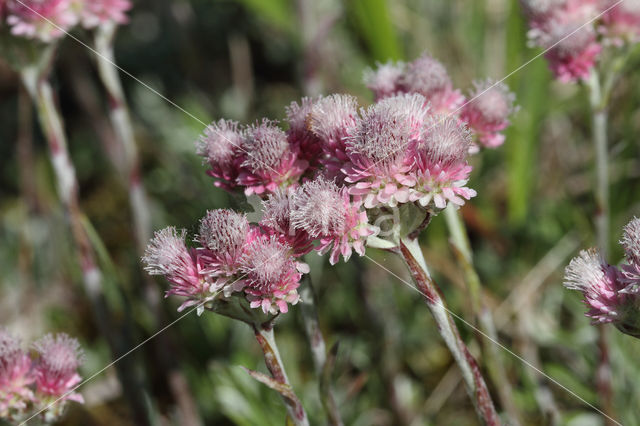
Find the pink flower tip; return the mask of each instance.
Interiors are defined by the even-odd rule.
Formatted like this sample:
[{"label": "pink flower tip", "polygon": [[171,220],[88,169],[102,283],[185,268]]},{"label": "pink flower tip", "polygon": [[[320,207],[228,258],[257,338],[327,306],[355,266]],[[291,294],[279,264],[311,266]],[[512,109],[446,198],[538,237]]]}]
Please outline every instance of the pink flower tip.
[{"label": "pink flower tip", "polygon": [[598,251],[594,249],[580,251],[580,255],[572,260],[565,270],[564,286],[569,289],[583,292],[585,304],[590,308],[586,315],[593,318],[594,323],[606,323],[620,321],[624,308],[624,295],[620,293],[621,285],[616,268],[606,263]]},{"label": "pink flower tip", "polygon": [[83,402],[82,395],[73,392],[74,387],[82,380],[77,370],[84,360],[84,354],[78,341],[63,333],[55,335],[47,334],[32,345],[39,355],[34,368],[36,380],[37,392],[41,394],[59,397],[64,396],[64,399],[70,399],[79,402]]},{"label": "pink flower tip", "polygon": [[461,118],[478,136],[478,142],[483,146],[489,148],[494,148],[500,145],[504,142],[504,137],[500,132],[507,128],[510,123],[510,116],[518,110],[518,107],[514,105],[515,101],[515,94],[509,91],[508,87],[501,82],[494,82],[490,79],[483,82],[474,82],[475,87],[470,96],[470,100],[465,103],[461,114]]},{"label": "pink flower tip", "polygon": [[621,266],[621,279],[626,286],[623,292],[628,293],[636,294],[640,293],[640,219],[635,217],[624,227],[622,240],[620,242],[624,250],[627,263]]},{"label": "pink flower tip", "polygon": [[354,250],[360,255],[364,255],[366,238],[375,233],[374,228],[368,224],[368,219],[365,211],[361,210],[361,203],[358,198],[351,202],[347,188],[337,186],[335,182],[319,177],[314,180],[305,183],[293,196],[293,205],[292,220],[295,227],[305,230],[312,238],[319,239],[320,243],[316,248],[321,254],[331,251],[330,263],[335,265],[338,261],[341,254],[347,262]]}]

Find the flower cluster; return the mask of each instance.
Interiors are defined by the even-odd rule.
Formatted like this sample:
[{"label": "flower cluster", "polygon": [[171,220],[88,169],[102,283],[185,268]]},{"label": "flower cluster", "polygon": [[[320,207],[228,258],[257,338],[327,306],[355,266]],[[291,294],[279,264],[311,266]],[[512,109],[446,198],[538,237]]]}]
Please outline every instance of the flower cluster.
[{"label": "flower cluster", "polygon": [[621,46],[626,43],[640,41],[640,0],[626,0],[622,2],[611,0],[521,0],[530,26],[529,37],[532,44],[548,50],[545,55],[554,74],[562,82],[573,82],[586,79],[595,65],[604,47],[610,45]]},{"label": "flower cluster", "polygon": [[578,257],[574,258],[566,268],[564,285],[569,289],[582,291],[584,300],[589,309],[586,315],[594,319],[594,323],[612,323],[624,333],[640,337],[640,322],[638,318],[638,309],[640,309],[640,219],[635,218],[624,228],[624,235],[621,243],[624,248],[627,262],[619,268],[608,264],[602,257],[596,249],[585,250],[581,251]]},{"label": "flower cluster", "polygon": [[509,118],[517,109],[514,104],[515,97],[503,83],[489,80],[474,82],[474,87],[466,98],[459,90],[455,89],[445,67],[439,61],[424,53],[421,57],[410,63],[389,63],[378,65],[377,70],[370,70],[365,73],[364,82],[372,90],[377,101],[401,94],[419,94],[423,96],[431,114],[454,117],[469,127],[477,138],[470,146],[470,152],[477,152],[478,146],[494,148],[504,143],[504,136],[500,133],[510,125]]},{"label": "flower cluster", "polygon": [[6,23],[10,28],[13,35],[37,40],[46,43],[51,42],[61,37],[78,25],[91,29],[108,22],[120,24],[125,23],[127,19],[125,12],[131,8],[130,0],[6,0],[3,13],[6,17]]},{"label": "flower cluster", "polygon": [[453,86],[444,66],[427,54],[410,63],[386,64],[367,72],[365,79],[376,95],[376,103],[363,109],[353,95],[337,94],[292,103],[285,109],[287,129],[281,129],[277,122],[267,119],[248,125],[226,120],[216,121],[207,127],[196,143],[196,148],[216,186],[231,192],[242,191],[247,197],[258,196],[261,201],[261,218],[252,224],[244,215],[227,210],[212,211],[202,220],[195,248],[186,245],[186,232],[170,227],[156,233],[144,256],[147,272],[165,276],[171,285],[166,294],[186,298],[179,310],[196,305],[201,313],[205,308],[218,309],[221,301],[241,300],[271,316],[285,311],[299,300],[297,290],[302,276],[309,268],[298,259],[313,250],[329,256],[330,264],[336,264],[342,256],[346,262],[354,252],[362,256],[367,245],[375,242],[379,247],[397,244],[398,233],[384,243],[379,240],[380,229],[372,224],[390,209],[409,207],[419,210],[417,216],[436,213],[450,204],[462,205],[477,193],[466,185],[472,170],[466,158],[475,142],[488,146],[498,146],[505,139],[500,133],[509,123],[509,117],[514,111],[514,97],[503,84],[477,83],[470,102]]},{"label": "flower cluster", "polygon": [[84,357],[78,341],[65,334],[46,335],[33,344],[34,356],[25,351],[20,340],[12,335],[5,328],[0,328],[0,420],[21,421],[34,413],[40,413],[45,422],[53,422],[62,416],[67,400],[83,403],[83,397],[72,390],[82,380],[77,371]]}]

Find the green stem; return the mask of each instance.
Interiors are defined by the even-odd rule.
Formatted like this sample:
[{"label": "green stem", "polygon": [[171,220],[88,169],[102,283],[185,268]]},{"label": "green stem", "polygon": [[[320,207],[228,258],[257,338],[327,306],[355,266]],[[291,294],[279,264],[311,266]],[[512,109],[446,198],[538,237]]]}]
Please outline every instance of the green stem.
[{"label": "green stem", "polygon": [[253,328],[255,336],[263,351],[265,363],[274,380],[279,384],[285,387],[287,391],[286,393],[281,393],[288,415],[291,420],[297,426],[309,426],[307,415],[302,404],[291,388],[275,339],[272,324],[267,322],[266,324],[254,324]]},{"label": "green stem", "polygon": [[439,288],[430,276],[417,239],[402,238],[400,244],[400,254],[407,266],[417,288],[423,295],[426,303],[437,324],[439,332],[457,364],[460,369],[466,388],[475,408],[479,418],[484,425],[499,425],[500,421],[494,406],[486,384],[475,359],[471,354],[461,337],[453,319],[446,306]]},{"label": "green stem", "polygon": [[[595,195],[596,209],[594,217],[597,245],[603,257],[607,260],[609,252],[609,232],[610,220],[609,197],[609,166],[607,132],[608,116],[607,103],[600,76],[594,68],[591,72],[587,85],[589,89],[592,124],[592,133],[594,148],[596,175]],[[599,344],[601,355],[596,378],[598,390],[604,411],[609,417],[613,417],[613,399],[611,381],[611,370],[608,355],[608,347],[606,335],[606,330],[603,326],[599,326]]]},{"label": "green stem", "polygon": [[[473,263],[473,255],[466,228],[458,209],[454,205],[450,204],[445,210],[445,219],[451,235],[451,242],[457,255],[458,261],[464,272],[466,282],[468,286],[474,316],[481,331],[496,341],[498,337],[492,313],[485,305],[482,299],[482,286],[481,281]],[[512,387],[508,380],[501,353],[495,345],[487,339],[480,338],[483,350],[484,360],[490,377],[495,385],[502,405],[509,415],[512,424],[517,425],[521,424],[521,414],[512,397]]]},{"label": "green stem", "polygon": [[325,371],[327,365],[326,344],[319,325],[318,314],[315,299],[315,295],[310,276],[308,274],[304,276],[302,285],[299,289],[301,298],[300,307],[305,330],[309,344],[315,369],[320,385],[320,394],[321,400],[329,421],[329,424],[333,426],[342,426],[343,424],[331,387],[330,381],[325,383],[325,375],[328,373],[330,378],[330,371]]}]

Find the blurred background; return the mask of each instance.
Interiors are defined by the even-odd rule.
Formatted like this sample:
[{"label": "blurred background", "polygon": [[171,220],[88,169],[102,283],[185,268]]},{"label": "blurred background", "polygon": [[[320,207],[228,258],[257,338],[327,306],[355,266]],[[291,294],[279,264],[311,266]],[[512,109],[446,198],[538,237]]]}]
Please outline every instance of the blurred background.
[{"label": "blurred background", "polygon": [[[136,0],[128,24],[118,31],[114,54],[120,66],[206,123],[225,117],[249,123],[262,117],[284,119],[284,107],[306,95],[351,93],[365,106],[373,99],[362,83],[362,71],[380,61],[413,59],[426,50],[446,65],[456,86],[467,93],[475,79],[500,79],[540,52],[527,47],[525,23],[517,0]],[[29,340],[50,331],[64,331],[79,338],[88,355],[81,376],[89,377],[178,317],[176,300],[163,300],[160,318],[146,307],[144,279],[135,242],[126,184],[111,161],[114,136],[107,118],[107,100],[96,73],[95,55],[68,37],[61,43],[52,79],[61,106],[80,185],[81,206],[93,225],[92,237],[105,278],[105,295],[111,314],[105,336],[85,294],[64,211],[58,199],[46,145],[18,77],[0,60],[0,322]],[[503,147],[475,156],[471,185],[479,194],[463,209],[489,307],[493,310],[500,342],[595,406],[595,372],[599,356],[596,329],[590,326],[578,294],[561,288],[563,268],[578,249],[593,246],[593,155],[586,93],[580,86],[554,83],[543,59],[537,59],[507,79],[520,107]],[[332,378],[341,414],[348,425],[472,425],[478,422],[454,364],[418,294],[365,258],[330,267],[326,258],[310,257],[319,303],[320,323],[328,345],[339,344]],[[187,316],[79,389],[88,403],[71,405],[62,425],[153,424],[282,425],[285,411],[277,394],[250,378],[239,366],[265,371],[260,350],[248,327],[217,315]],[[142,179],[147,190],[154,230],[171,224],[193,232],[207,209],[226,207],[245,209],[241,199],[214,187],[193,147],[203,125],[123,74],[141,157]],[[614,90],[610,131],[613,264],[623,257],[617,242],[623,225],[640,212],[640,73],[628,72]],[[526,424],[604,425],[596,412],[500,348],[514,398]],[[298,309],[280,319],[275,334],[294,386],[314,424],[326,424]],[[615,415],[624,424],[639,424],[640,342],[619,333],[609,333]],[[448,242],[444,219],[437,216],[423,236],[424,254],[454,313],[472,321],[465,285]],[[402,276],[406,276],[397,259],[370,248],[368,254]],[[477,350],[481,336],[459,321],[462,337]],[[159,279],[155,290],[160,297],[167,285]],[[638,69],[637,55],[627,69]]]}]

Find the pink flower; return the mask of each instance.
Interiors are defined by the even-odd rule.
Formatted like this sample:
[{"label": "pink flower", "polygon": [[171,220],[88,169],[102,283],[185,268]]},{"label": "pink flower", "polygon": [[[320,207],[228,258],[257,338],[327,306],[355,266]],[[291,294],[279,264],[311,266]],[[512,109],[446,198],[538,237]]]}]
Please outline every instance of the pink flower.
[{"label": "pink flower", "polygon": [[272,194],[262,203],[263,211],[263,216],[259,224],[267,235],[275,235],[279,241],[290,246],[295,257],[299,257],[310,252],[313,248],[311,236],[303,229],[296,228],[292,222],[293,196],[295,192],[291,187],[286,190],[279,190]]},{"label": "pink flower", "polygon": [[399,79],[399,86],[404,93],[418,93],[424,96],[430,106],[432,111],[440,113],[448,113],[456,111],[464,102],[464,97],[459,90],[454,90],[451,80],[445,67],[437,60],[427,54],[423,54],[422,56],[407,64],[403,74]]},{"label": "pink flower", "polygon": [[0,418],[9,419],[18,419],[24,414],[27,404],[33,400],[33,393],[29,387],[34,381],[34,377],[31,371],[31,360],[26,352],[22,349],[20,340],[12,336],[4,327],[0,327]]},{"label": "pink flower", "polygon": [[349,160],[341,170],[346,176],[345,181],[350,185],[349,194],[364,197],[364,207],[369,208],[382,204],[392,207],[409,200],[410,189],[415,185],[415,162],[412,154],[416,151],[412,149],[423,136],[423,126],[429,112],[424,97],[418,94],[405,94],[386,98],[371,106],[362,113],[362,119],[353,137],[347,139],[347,151]]},{"label": "pink flower", "polygon": [[461,120],[465,122],[478,136],[478,141],[485,147],[490,148],[494,148],[503,144],[505,139],[504,135],[500,133],[503,130],[510,124],[509,118],[517,109],[514,105],[515,95],[509,91],[508,87],[502,83],[495,83],[488,79],[487,81],[474,83],[475,88],[470,95],[470,100],[465,104],[461,114]]},{"label": "pink flower", "polygon": [[111,22],[118,24],[123,24],[129,22],[125,12],[132,8],[130,0],[85,0],[81,18],[82,20],[82,25],[86,28],[94,28],[104,23]]},{"label": "pink flower", "polygon": [[378,63],[376,70],[366,70],[363,77],[364,84],[374,93],[375,100],[378,101],[386,97],[394,95],[401,90],[399,86],[401,78],[404,72],[406,65],[402,62],[395,63],[390,61],[383,64]]},{"label": "pink flower", "polygon": [[311,98],[306,97],[301,100],[300,104],[293,102],[286,108],[287,121],[289,125],[287,136],[290,144],[293,150],[299,153],[299,157],[308,162],[311,169],[317,169],[320,164],[322,149],[322,141],[310,130],[310,117],[314,104]]},{"label": "pink flower", "polygon": [[421,206],[439,209],[444,209],[448,202],[461,206],[467,200],[476,195],[476,191],[465,186],[472,168],[467,162],[466,158],[471,142],[471,136],[468,129],[455,118],[447,116],[431,116],[424,126],[424,135],[414,148],[414,156],[416,164],[415,183],[410,192],[409,201],[413,202],[417,201]]},{"label": "pink flower", "polygon": [[621,265],[621,280],[626,286],[623,292],[627,293],[638,294],[640,291],[640,219],[634,217],[624,228],[623,238],[620,242],[624,248],[627,264]]},{"label": "pink flower", "polygon": [[262,235],[247,246],[245,254],[242,259],[239,271],[242,275],[242,285],[252,308],[261,307],[264,313],[276,314],[288,312],[288,304],[295,304],[300,300],[297,292],[302,274],[308,272],[308,267],[304,264],[295,261],[291,253],[291,247],[279,241],[275,235]]},{"label": "pink flower", "polygon": [[584,296],[586,305],[590,308],[586,315],[592,318],[594,323],[620,322],[624,317],[626,295],[619,292],[622,288],[616,268],[606,263],[596,249],[582,250],[578,257],[574,258],[566,268],[564,286],[569,289],[581,291]]},{"label": "pink flower", "polygon": [[85,402],[81,394],[73,392],[73,388],[82,380],[77,371],[84,358],[83,352],[78,341],[66,334],[62,333],[56,335],[48,334],[37,341],[33,345],[39,356],[35,363],[34,370],[37,393],[41,395],[55,397],[62,397],[62,400],[71,400],[81,403]]},{"label": "pink flower", "polygon": [[247,128],[242,146],[246,153],[237,180],[238,184],[245,187],[245,195],[256,194],[260,195],[275,191],[278,187],[296,186],[300,178],[309,166],[308,162],[298,157],[298,153],[291,147],[285,132],[276,126],[275,122],[264,119],[260,124],[253,125]]},{"label": "pink flower", "polygon": [[[529,38],[536,45],[549,50],[545,55],[554,74],[561,82],[572,82],[582,79],[586,79],[596,62],[601,51],[601,46],[598,42],[595,25],[589,21],[596,17],[599,10],[598,0],[564,0],[550,4],[545,12],[531,15]],[[535,6],[528,9],[536,11]]]},{"label": "pink flower", "polygon": [[214,299],[227,282],[226,279],[218,280],[207,274],[207,265],[202,251],[186,247],[185,241],[186,231],[182,230],[179,234],[173,226],[156,232],[145,252],[143,261],[146,265],[145,270],[152,275],[164,275],[171,285],[165,296],[176,295],[188,299],[178,308],[179,312],[190,306],[199,305],[197,314],[201,314],[204,309],[202,305],[206,302]]},{"label": "pink flower", "polygon": [[347,189],[343,187],[339,188],[334,182],[319,177],[315,180],[307,182],[293,195],[293,205],[292,220],[295,227],[305,230],[312,238],[320,240],[320,244],[315,248],[322,254],[331,251],[330,264],[336,264],[341,254],[347,262],[354,249],[360,256],[364,255],[365,249],[365,243],[368,236],[375,234],[374,229],[368,223],[368,219],[365,211],[361,209],[361,203],[358,197],[351,202]]},{"label": "pink flower", "polygon": [[19,2],[15,0],[7,0],[6,6],[7,22],[11,29],[13,35],[20,36],[31,39],[36,39],[41,41],[47,43],[59,38],[69,31],[79,22],[82,3],[75,0],[23,0]]},{"label": "pink flower", "polygon": [[240,166],[244,160],[245,153],[242,147],[244,136],[244,131],[239,130],[237,122],[225,120],[220,120],[217,122],[213,123],[207,127],[196,144],[197,154],[204,157],[204,161],[210,168],[206,173],[216,179],[214,185],[229,191],[233,190],[237,185],[237,178],[240,172]]},{"label": "pink flower", "polygon": [[635,43],[640,41],[640,0],[624,0],[622,3],[618,4],[612,0],[608,0],[605,9],[610,8],[603,17],[604,30],[606,37],[612,41],[614,45],[619,45],[626,41]]},{"label": "pink flower", "polygon": [[253,237],[246,215],[226,209],[215,209],[207,212],[206,216],[200,222],[199,234],[197,239],[205,250],[200,252],[200,256],[205,260],[207,267],[201,272],[222,278],[233,276],[236,272],[247,245]]},{"label": "pink flower", "polygon": [[340,173],[343,163],[347,160],[346,147],[346,140],[354,135],[359,122],[357,101],[353,96],[336,94],[319,99],[313,107],[310,116],[310,123],[311,129],[321,141],[324,154],[320,160],[325,167],[326,175],[330,178],[343,179]]}]

